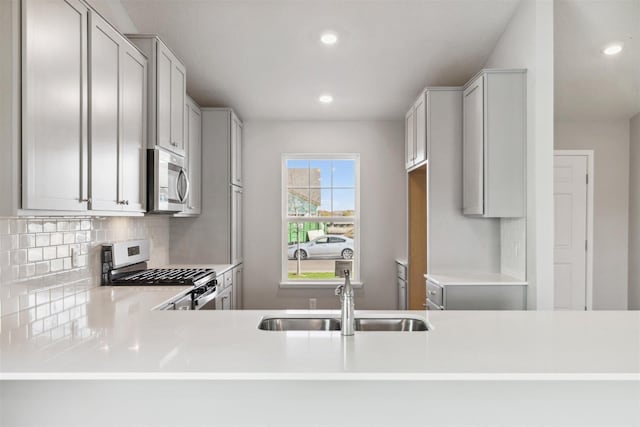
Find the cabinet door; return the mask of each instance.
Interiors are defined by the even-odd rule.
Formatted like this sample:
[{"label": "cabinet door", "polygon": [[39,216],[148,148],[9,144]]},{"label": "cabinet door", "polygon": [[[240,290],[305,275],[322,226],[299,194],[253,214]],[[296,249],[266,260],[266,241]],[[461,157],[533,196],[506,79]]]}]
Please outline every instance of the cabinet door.
[{"label": "cabinet door", "polygon": [[[171,74],[172,70],[172,55],[170,51],[160,43],[157,44],[156,68],[156,134],[157,140],[153,143],[170,150],[174,148],[172,144],[172,135],[171,131],[172,119],[171,109],[172,105],[172,92],[171,88],[172,78]],[[182,105],[180,111],[182,112]]]},{"label": "cabinet door", "polygon": [[232,186],[231,203],[231,263],[234,264],[241,262],[243,258],[242,235],[242,215],[243,197],[242,188],[234,186]]},{"label": "cabinet door", "polygon": [[146,135],[147,117],[146,110],[147,88],[147,60],[134,48],[128,44],[124,44],[121,54],[121,96],[119,174],[120,188],[120,199],[123,206],[123,210],[133,212],[144,212],[146,208],[146,154],[147,142]]},{"label": "cabinet door", "polygon": [[233,309],[243,309],[243,265],[241,264],[234,269],[233,297]]},{"label": "cabinet door", "polygon": [[242,123],[233,113],[231,117],[231,183],[234,185],[242,186],[242,132]]},{"label": "cabinet door", "polygon": [[87,210],[87,99],[87,39],[88,8],[79,0],[60,0],[48,1],[26,0],[22,2],[23,25],[22,54],[22,135],[23,189],[22,208],[76,211]]},{"label": "cabinet door", "polygon": [[407,114],[405,118],[405,137],[406,151],[405,149],[406,157],[406,168],[408,169],[414,165],[415,155],[415,129],[414,112],[413,107]]},{"label": "cabinet door", "polygon": [[191,186],[188,202],[188,209],[191,214],[201,214],[201,208],[202,158],[202,143],[201,126],[202,120],[200,110],[194,105],[189,106],[188,126],[184,126],[189,129],[188,134],[188,156],[189,174]]},{"label": "cabinet door", "polygon": [[463,106],[463,214],[482,215],[484,211],[484,76],[480,76],[464,91]]},{"label": "cabinet door", "polygon": [[185,141],[184,137],[185,129],[185,125],[184,108],[186,100],[186,74],[185,69],[175,56],[172,56],[171,75],[171,138],[170,144],[172,150],[178,154],[184,155],[185,151]]},{"label": "cabinet door", "polygon": [[426,114],[426,106],[425,95],[423,94],[418,100],[414,108],[415,114],[414,113],[415,127],[415,154],[414,165],[425,161],[427,152],[426,146],[427,144],[427,132],[426,125],[427,127]]},{"label": "cabinet door", "polygon": [[95,13],[91,11],[90,16],[89,45],[90,83],[89,81],[91,106],[90,113],[89,155],[90,159],[89,182],[90,206],[92,210],[120,211],[123,206],[119,203],[118,174],[118,148],[120,135],[119,128],[119,109],[120,97],[119,76],[120,72],[119,67],[123,39],[108,23]]}]

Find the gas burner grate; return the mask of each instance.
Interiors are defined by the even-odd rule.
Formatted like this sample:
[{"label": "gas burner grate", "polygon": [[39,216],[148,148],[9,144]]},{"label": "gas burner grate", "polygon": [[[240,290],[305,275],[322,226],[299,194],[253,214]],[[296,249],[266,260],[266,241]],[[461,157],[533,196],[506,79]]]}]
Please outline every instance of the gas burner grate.
[{"label": "gas burner grate", "polygon": [[140,271],[127,276],[120,277],[113,282],[119,284],[142,285],[156,285],[160,284],[183,285],[193,285],[199,280],[215,273],[213,269],[197,268],[189,269],[149,269]]}]

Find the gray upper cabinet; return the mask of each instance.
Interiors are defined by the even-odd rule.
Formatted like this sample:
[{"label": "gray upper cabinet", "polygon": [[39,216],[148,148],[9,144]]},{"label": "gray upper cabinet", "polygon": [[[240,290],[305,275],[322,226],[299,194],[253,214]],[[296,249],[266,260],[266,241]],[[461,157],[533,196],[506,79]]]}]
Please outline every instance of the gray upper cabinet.
[{"label": "gray upper cabinet", "polygon": [[89,154],[90,159],[89,178],[90,209],[99,211],[138,212],[145,212],[145,201],[146,99],[146,82],[147,62],[145,57],[108,23],[93,11],[89,13],[90,114]]},{"label": "gray upper cabinet", "polygon": [[463,214],[487,217],[523,217],[526,191],[525,187],[526,93],[526,70],[483,70],[465,86],[463,96]]},{"label": "gray upper cabinet", "polygon": [[87,25],[88,9],[83,2],[72,0],[60,0],[48,1],[24,0],[22,11],[23,32],[22,49],[23,68],[22,73],[22,179],[23,183],[22,208],[32,210],[49,210],[82,211],[87,210],[87,107],[88,97],[87,74]]},{"label": "gray upper cabinet", "polygon": [[242,175],[242,160],[243,130],[243,124],[235,114],[231,114],[231,123],[230,127],[231,131],[231,184],[239,186],[243,186]]},{"label": "gray upper cabinet", "polygon": [[185,116],[184,112],[186,99],[186,70],[183,64],[173,53],[156,35],[134,34],[126,35],[149,59],[148,84],[148,123],[149,149],[157,145],[180,155],[185,155],[186,148],[185,133]]},{"label": "gray upper cabinet", "polygon": [[190,187],[189,193],[186,206],[182,213],[175,216],[188,216],[199,215],[201,212],[202,190],[202,116],[200,107],[187,95],[184,114],[186,126],[185,125],[186,156]]},{"label": "gray upper cabinet", "polygon": [[405,153],[406,153],[405,166],[408,171],[423,165],[427,159],[427,130],[428,126],[427,119],[427,94],[423,91],[408,111],[405,117],[405,142],[406,146]]}]

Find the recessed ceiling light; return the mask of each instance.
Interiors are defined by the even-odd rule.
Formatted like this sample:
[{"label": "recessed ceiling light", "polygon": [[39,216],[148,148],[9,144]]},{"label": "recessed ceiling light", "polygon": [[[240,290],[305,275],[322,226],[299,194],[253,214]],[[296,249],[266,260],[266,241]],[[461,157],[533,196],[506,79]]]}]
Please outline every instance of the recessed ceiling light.
[{"label": "recessed ceiling light", "polygon": [[619,54],[623,49],[623,45],[618,43],[614,43],[609,45],[603,50],[603,53],[610,56],[613,55]]},{"label": "recessed ceiling light", "polygon": [[319,102],[325,104],[329,104],[333,101],[333,97],[329,94],[323,94],[318,98]]},{"label": "recessed ceiling light", "polygon": [[321,42],[326,45],[333,45],[337,43],[338,39],[338,38],[337,34],[333,32],[327,31],[322,34],[320,38]]}]

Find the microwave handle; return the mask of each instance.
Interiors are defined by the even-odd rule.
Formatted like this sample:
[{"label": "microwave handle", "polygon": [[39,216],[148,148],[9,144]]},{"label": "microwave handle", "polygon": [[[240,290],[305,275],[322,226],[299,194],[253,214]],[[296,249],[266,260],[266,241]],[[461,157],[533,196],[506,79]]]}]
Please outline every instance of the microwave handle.
[{"label": "microwave handle", "polygon": [[[181,203],[186,203],[190,190],[190,184],[188,176],[185,169],[184,168],[180,168],[178,178],[176,183],[177,187],[177,193]],[[184,195],[180,194],[180,179],[184,179],[186,183],[186,187]]]}]

